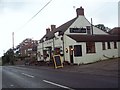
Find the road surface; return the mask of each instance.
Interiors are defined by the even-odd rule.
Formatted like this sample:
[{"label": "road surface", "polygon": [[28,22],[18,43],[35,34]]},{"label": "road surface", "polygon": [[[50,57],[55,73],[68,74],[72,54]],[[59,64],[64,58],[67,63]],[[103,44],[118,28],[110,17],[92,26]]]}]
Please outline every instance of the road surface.
[{"label": "road surface", "polygon": [[118,86],[118,79],[117,77],[113,77],[101,75],[93,75],[88,73],[72,72],[67,71],[69,72],[60,71],[58,68],[57,70],[51,69],[45,69],[38,67],[40,68],[34,68],[30,67],[30,68],[23,66],[24,67],[14,66],[3,66],[2,71],[2,88],[55,88],[68,89],[75,90],[77,88],[117,88]]}]

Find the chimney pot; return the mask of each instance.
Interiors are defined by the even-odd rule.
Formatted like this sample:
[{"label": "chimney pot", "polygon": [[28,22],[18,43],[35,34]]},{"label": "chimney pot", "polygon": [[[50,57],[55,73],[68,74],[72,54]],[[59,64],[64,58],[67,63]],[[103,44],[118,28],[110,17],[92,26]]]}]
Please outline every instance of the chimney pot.
[{"label": "chimney pot", "polygon": [[76,9],[77,17],[80,16],[78,15],[84,16],[84,8],[81,7]]},{"label": "chimney pot", "polygon": [[51,25],[51,31],[53,31],[56,27],[56,25]]},{"label": "chimney pot", "polygon": [[50,32],[50,28],[47,28],[46,30],[46,34]]}]

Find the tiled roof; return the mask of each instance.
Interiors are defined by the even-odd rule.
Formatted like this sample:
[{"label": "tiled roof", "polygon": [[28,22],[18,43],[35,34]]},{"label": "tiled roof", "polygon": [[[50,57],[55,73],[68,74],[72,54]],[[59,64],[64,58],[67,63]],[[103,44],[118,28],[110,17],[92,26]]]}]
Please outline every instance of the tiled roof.
[{"label": "tiled roof", "polygon": [[116,27],[114,28],[108,32],[109,34],[114,35],[120,35],[120,27]]},{"label": "tiled roof", "polygon": [[43,38],[46,38],[46,40],[52,39],[54,37],[54,33],[59,32],[60,35],[63,35],[64,33],[70,26],[77,18],[78,17],[74,18],[71,20],[63,24],[57,28],[55,30],[51,31],[45,35],[43,37],[40,41],[41,43],[43,40]]},{"label": "tiled roof", "polygon": [[61,35],[64,34],[64,33],[70,26],[77,18],[78,17],[74,18],[71,20],[65,23],[57,28],[56,29],[55,31],[59,31]]},{"label": "tiled roof", "polygon": [[73,39],[77,42],[89,42],[90,41],[101,42],[106,41],[104,42],[109,41],[120,41],[120,36],[116,35],[66,35]]}]

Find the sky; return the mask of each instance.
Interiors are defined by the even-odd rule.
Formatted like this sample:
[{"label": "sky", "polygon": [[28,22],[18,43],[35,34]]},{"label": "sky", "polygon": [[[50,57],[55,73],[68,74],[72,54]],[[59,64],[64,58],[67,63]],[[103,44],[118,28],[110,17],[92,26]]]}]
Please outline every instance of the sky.
[{"label": "sky", "polygon": [[[52,0],[37,16],[30,20],[37,12],[47,4],[50,0],[0,0],[0,42],[0,56],[2,56],[4,52],[5,52],[9,49],[12,48],[12,32],[14,32],[14,41],[15,47],[25,39],[27,38],[31,38],[35,40],[39,40],[44,36],[46,32],[46,28],[50,28],[50,25],[54,24],[57,27],[72,19],[76,17],[76,8],[79,8],[81,5],[84,9],[85,17],[90,21],[91,17],[93,20],[93,24],[95,25],[100,24],[104,24],[106,27],[113,28],[118,26],[118,1],[120,0]],[[28,22],[29,20],[31,21],[29,22]]]},{"label": "sky", "polygon": [[120,28],[120,0],[118,3],[118,25]]}]

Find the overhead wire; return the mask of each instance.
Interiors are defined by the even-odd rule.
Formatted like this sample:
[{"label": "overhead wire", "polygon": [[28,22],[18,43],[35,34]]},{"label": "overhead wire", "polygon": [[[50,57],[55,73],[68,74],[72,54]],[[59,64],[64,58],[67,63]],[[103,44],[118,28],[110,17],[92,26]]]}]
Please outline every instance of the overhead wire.
[{"label": "overhead wire", "polygon": [[53,1],[51,0],[45,4],[38,12],[34,15],[23,25],[16,31],[13,33],[18,33],[20,31],[31,21],[44,9],[46,8],[44,7],[46,7]]},{"label": "overhead wire", "polygon": [[45,4],[34,16],[30,18],[27,22],[28,23],[41,12],[47,5],[51,3],[52,0],[51,0]]},{"label": "overhead wire", "polygon": [[23,29],[26,25],[36,17],[44,8],[45,10],[45,6],[46,7],[53,1],[51,0],[45,4],[40,10],[27,21],[19,30]]}]

